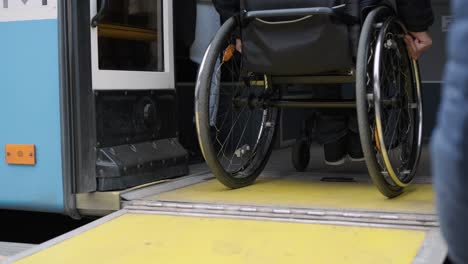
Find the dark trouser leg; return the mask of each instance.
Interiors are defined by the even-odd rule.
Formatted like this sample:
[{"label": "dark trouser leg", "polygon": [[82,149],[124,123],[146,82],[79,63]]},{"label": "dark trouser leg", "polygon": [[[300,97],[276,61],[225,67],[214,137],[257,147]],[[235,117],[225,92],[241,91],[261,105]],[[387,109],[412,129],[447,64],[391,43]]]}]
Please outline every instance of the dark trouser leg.
[{"label": "dark trouser leg", "polygon": [[358,127],[357,115],[356,111],[353,109],[349,111],[348,112],[348,133],[347,148],[347,152],[350,158],[355,161],[363,161],[364,157],[360,140],[360,137]]},{"label": "dark trouser leg", "polygon": [[[324,145],[325,161],[330,165],[339,165],[344,163],[344,158],[346,154],[346,147],[348,128],[348,117],[347,110],[339,109],[327,109],[318,111],[317,116],[317,138],[319,143]],[[341,86],[333,85],[318,88],[316,91],[315,97],[320,99],[329,100],[339,100],[343,98],[342,93]]]}]

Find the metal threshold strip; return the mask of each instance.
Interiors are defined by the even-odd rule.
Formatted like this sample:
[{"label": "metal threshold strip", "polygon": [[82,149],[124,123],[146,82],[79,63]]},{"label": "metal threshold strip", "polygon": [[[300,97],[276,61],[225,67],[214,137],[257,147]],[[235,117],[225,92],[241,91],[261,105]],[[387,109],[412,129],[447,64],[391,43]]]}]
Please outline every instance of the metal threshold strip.
[{"label": "metal threshold strip", "polygon": [[290,177],[262,180],[257,184],[246,188],[235,190],[228,190],[219,184],[210,173],[200,174],[154,186],[150,195],[144,191],[147,196],[143,198],[135,193],[131,196],[136,199],[124,201],[124,209],[161,213],[231,217],[253,217],[268,220],[284,220],[329,223],[336,223],[367,226],[372,225],[392,225],[400,227],[425,229],[439,227],[433,206],[432,198],[432,190],[428,184],[419,185],[412,191],[400,199],[389,200],[383,198],[375,191],[373,186],[367,183],[340,183],[313,181],[307,179]]},{"label": "metal threshold strip", "polygon": [[125,209],[135,211],[143,212],[164,213],[180,215],[191,215],[215,217],[246,218],[252,217],[256,219],[265,220],[285,221],[315,223],[348,225],[359,226],[371,226],[419,229],[426,229],[439,227],[436,216],[428,214],[416,214],[385,212],[377,212],[357,210],[343,210],[312,208],[277,207],[248,204],[225,204],[160,201],[137,200],[131,202],[126,205]]}]

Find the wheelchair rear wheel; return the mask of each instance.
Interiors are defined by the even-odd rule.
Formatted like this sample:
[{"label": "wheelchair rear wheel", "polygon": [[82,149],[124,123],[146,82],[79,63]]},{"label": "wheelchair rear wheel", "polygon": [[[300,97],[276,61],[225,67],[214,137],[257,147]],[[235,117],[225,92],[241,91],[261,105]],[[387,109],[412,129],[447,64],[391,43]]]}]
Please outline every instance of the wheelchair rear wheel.
[{"label": "wheelchair rear wheel", "polygon": [[206,162],[219,181],[229,188],[239,188],[247,186],[253,183],[263,170],[271,154],[275,136],[277,120],[279,117],[277,108],[270,107],[265,104],[265,100],[278,96],[279,91],[269,86],[268,77],[242,72],[242,57],[235,47],[235,31],[237,27],[237,19],[231,17],[219,30],[209,47],[202,62],[197,82],[195,99],[196,113],[196,123],[200,145]]},{"label": "wheelchair rear wheel", "polygon": [[371,12],[366,19],[362,31],[359,45],[356,78],[356,92],[359,127],[362,146],[370,176],[382,194],[390,198],[398,196],[414,178],[422,148],[422,99],[419,76],[419,69],[416,61],[409,58],[403,38],[407,32],[402,23],[398,21],[386,7],[380,7]]}]

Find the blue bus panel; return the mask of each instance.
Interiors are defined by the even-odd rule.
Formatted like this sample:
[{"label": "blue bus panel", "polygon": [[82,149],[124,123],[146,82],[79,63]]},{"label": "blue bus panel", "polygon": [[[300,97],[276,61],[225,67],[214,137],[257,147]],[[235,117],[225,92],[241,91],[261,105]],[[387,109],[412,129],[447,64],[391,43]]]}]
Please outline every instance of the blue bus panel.
[{"label": "blue bus panel", "polygon": [[[0,22],[0,147],[0,209],[14,209],[49,212],[63,212],[64,205],[62,171],[59,86],[58,29],[57,19],[45,19],[41,20]],[[6,163],[5,144],[34,144],[36,148],[36,165],[32,166],[22,165],[10,165]]]}]

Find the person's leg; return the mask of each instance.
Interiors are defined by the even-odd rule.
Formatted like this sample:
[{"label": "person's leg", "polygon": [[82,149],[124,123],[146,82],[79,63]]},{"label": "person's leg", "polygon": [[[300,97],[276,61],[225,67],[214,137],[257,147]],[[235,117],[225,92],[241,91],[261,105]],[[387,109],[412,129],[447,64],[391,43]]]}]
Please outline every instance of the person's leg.
[{"label": "person's leg", "polygon": [[468,177],[467,173],[468,169],[468,56],[465,46],[468,41],[468,0],[454,0],[452,4],[452,11],[455,17],[449,35],[449,61],[446,67],[446,75],[441,107],[438,118],[438,124],[433,136],[431,148],[433,163],[434,183],[437,196],[437,206],[442,232],[448,244],[450,258],[455,263],[468,263],[468,253],[466,249],[468,241]]},{"label": "person's leg", "polygon": [[468,167],[468,145],[467,141],[468,131],[468,117],[466,113],[468,110],[468,100],[460,100],[452,90],[446,87],[442,109],[439,119],[440,124],[433,137],[431,149],[433,161],[434,184],[437,195],[437,205],[440,222],[444,237],[446,238],[449,248],[449,255],[454,263],[468,263],[468,250],[465,249],[468,242],[468,229],[466,226],[468,222],[468,179],[467,175]]},{"label": "person's leg", "polygon": [[[348,129],[347,128],[347,112],[339,109],[331,109],[327,110],[322,110],[317,113],[317,124],[318,140],[320,144],[323,144],[324,148],[325,163],[329,165],[340,165],[345,162],[346,154],[346,146]],[[342,98],[342,93],[341,86],[333,85],[323,85],[323,86],[315,88],[314,92],[315,92],[314,96],[318,99],[327,100],[338,100]]]},{"label": "person's leg", "polygon": [[324,144],[324,154],[325,162],[327,165],[336,166],[344,164],[346,159],[346,149],[347,135],[344,136],[335,140]]},{"label": "person's leg", "polygon": [[349,129],[348,133],[346,150],[349,158],[352,161],[364,161],[364,155],[362,149],[359,132],[358,126],[357,115],[356,111],[353,109],[348,112],[348,129]]},{"label": "person's leg", "polygon": [[434,181],[434,184],[437,195],[437,209],[443,234],[448,244],[449,252],[449,256],[453,263],[468,263],[468,251],[465,249],[468,242],[468,230],[466,226],[468,222],[468,179],[465,174],[467,169],[467,159],[461,159],[452,153],[456,150],[449,150],[445,144],[440,133],[433,141],[432,149]]}]

